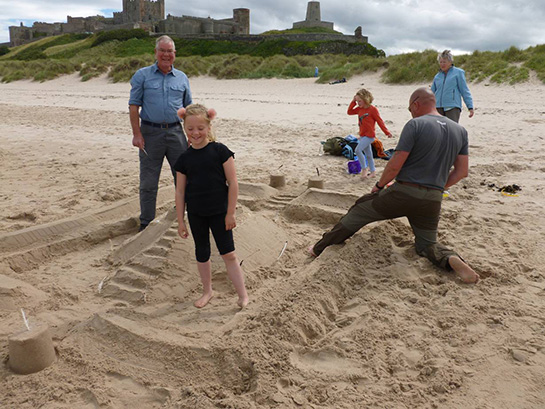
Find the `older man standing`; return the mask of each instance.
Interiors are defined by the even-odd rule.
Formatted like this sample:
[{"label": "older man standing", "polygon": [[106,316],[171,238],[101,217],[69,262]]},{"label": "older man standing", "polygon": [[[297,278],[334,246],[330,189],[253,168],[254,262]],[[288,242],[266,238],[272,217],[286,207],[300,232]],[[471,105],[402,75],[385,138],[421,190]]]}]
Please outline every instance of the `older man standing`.
[{"label": "older man standing", "polygon": [[173,167],[177,159],[187,148],[187,141],[177,114],[179,108],[189,106],[192,102],[192,98],[188,78],[182,71],[175,69],[173,65],[176,53],[174,41],[169,36],[162,36],[157,39],[155,50],[156,63],[150,66],[139,69],[131,79],[131,89],[129,103],[130,122],[133,134],[132,145],[139,148],[140,170],[140,232],[155,218],[158,186],[163,161],[165,156],[169,162],[173,176],[176,177]]},{"label": "older man standing", "polygon": [[[477,283],[479,276],[460,256],[437,241],[437,228],[439,222],[443,191],[468,175],[468,132],[461,126],[437,112],[435,97],[432,91],[426,88],[419,88],[410,96],[408,108],[413,118],[404,127],[394,154],[386,166],[380,179],[372,189],[371,193],[358,199],[348,212],[332,230],[324,234],[321,240],[308,249],[313,256],[317,256],[329,245],[342,243],[364,226],[372,222],[401,217],[407,217],[414,233],[416,250],[419,255],[427,257],[432,263],[448,271],[453,270],[464,283]],[[394,178],[396,183],[384,189]]]}]

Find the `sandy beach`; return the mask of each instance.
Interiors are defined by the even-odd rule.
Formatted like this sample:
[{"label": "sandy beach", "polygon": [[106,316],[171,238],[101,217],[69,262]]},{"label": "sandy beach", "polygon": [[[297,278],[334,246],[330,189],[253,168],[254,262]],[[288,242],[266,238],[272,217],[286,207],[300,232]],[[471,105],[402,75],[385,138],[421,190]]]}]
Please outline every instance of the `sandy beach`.
[{"label": "sandy beach", "polygon": [[[321,140],[357,133],[356,118],[346,115],[346,108],[358,88],[367,88],[394,138],[388,140],[377,127],[377,135],[387,149],[395,147],[404,124],[409,120],[408,99],[413,89],[429,84],[384,85],[377,74],[367,74],[337,85],[315,84],[314,79],[220,80],[204,77],[190,78],[194,101],[216,109],[215,133],[235,154],[240,191],[235,234],[236,251],[243,264],[251,303],[241,312],[236,307],[236,295],[217,253],[212,256],[215,296],[203,310],[192,307],[201,290],[192,241],[177,237],[172,178],[166,162],[161,176],[157,219],[144,232],[138,233],[138,152],[132,145],[127,104],[130,84],[110,84],[105,77],[82,83],[75,74],[43,83],[24,81],[0,84],[0,365],[0,407],[5,408],[366,408],[421,408],[536,409],[545,407],[545,220],[545,85],[534,79],[522,85],[469,84],[477,108],[473,119],[463,110],[461,121],[470,134],[470,176],[451,188],[443,203],[439,240],[458,251],[483,278],[477,285],[466,285],[415,254],[409,222],[402,219],[368,225],[343,245],[329,247],[318,259],[311,259],[305,250],[342,216],[357,197],[369,192],[376,179],[363,181],[347,172],[346,158],[320,154]],[[43,371],[28,375],[14,374],[8,367],[8,338],[27,330],[20,309],[32,326],[49,325],[58,359]],[[269,187],[271,173],[286,175],[285,187]],[[308,189],[308,180],[320,176],[325,189]],[[515,185],[522,189],[512,194],[501,193],[498,188]],[[376,159],[379,176],[387,162]]]}]

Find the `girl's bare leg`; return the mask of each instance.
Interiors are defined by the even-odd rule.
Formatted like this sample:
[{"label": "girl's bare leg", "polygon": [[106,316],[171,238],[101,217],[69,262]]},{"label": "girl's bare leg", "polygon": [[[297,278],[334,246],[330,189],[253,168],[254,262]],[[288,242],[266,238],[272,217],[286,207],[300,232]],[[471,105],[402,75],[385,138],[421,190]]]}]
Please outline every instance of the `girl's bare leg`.
[{"label": "girl's bare leg", "polygon": [[231,252],[221,256],[225,263],[228,275],[234,286],[239,298],[237,302],[240,308],[245,308],[249,301],[249,298],[245,287],[244,280],[243,272],[241,267],[236,256],[236,252]]},{"label": "girl's bare leg", "polygon": [[209,260],[206,262],[197,262],[197,266],[203,287],[203,295],[198,299],[194,302],[194,306],[198,308],[204,307],[210,300],[213,296],[211,277],[211,261]]},{"label": "girl's bare leg", "polygon": [[361,172],[361,179],[365,179],[369,176],[368,169],[369,168],[363,168]]}]

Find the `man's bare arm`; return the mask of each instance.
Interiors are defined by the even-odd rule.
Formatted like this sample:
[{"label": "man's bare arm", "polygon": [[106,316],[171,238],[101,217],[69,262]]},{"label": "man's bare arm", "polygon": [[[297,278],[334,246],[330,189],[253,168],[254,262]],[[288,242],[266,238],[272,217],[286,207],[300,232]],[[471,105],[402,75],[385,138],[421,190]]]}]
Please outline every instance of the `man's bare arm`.
[{"label": "man's bare arm", "polygon": [[133,134],[133,138],[132,142],[133,146],[137,147],[140,149],[144,149],[145,144],[144,139],[141,133],[140,126],[140,121],[139,114],[140,106],[136,105],[129,105],[129,114],[131,126]]},{"label": "man's bare arm", "polygon": [[450,173],[444,188],[447,189],[454,185],[462,179],[468,176],[468,165],[469,161],[468,159],[468,155],[458,155],[454,163],[454,168]]},{"label": "man's bare arm", "polygon": [[395,151],[393,156],[388,162],[381,176],[381,177],[377,183],[380,188],[373,186],[372,191],[373,193],[379,191],[395,178],[398,174],[403,166],[408,157],[410,152],[404,151]]}]

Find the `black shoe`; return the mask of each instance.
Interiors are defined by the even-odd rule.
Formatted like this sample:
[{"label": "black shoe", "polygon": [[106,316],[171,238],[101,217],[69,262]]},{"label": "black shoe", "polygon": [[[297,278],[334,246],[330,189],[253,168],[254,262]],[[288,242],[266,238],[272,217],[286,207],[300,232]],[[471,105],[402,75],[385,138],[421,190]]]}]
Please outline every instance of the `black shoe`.
[{"label": "black shoe", "polygon": [[140,232],[144,230],[149,225],[147,224],[140,224],[139,231]]}]

